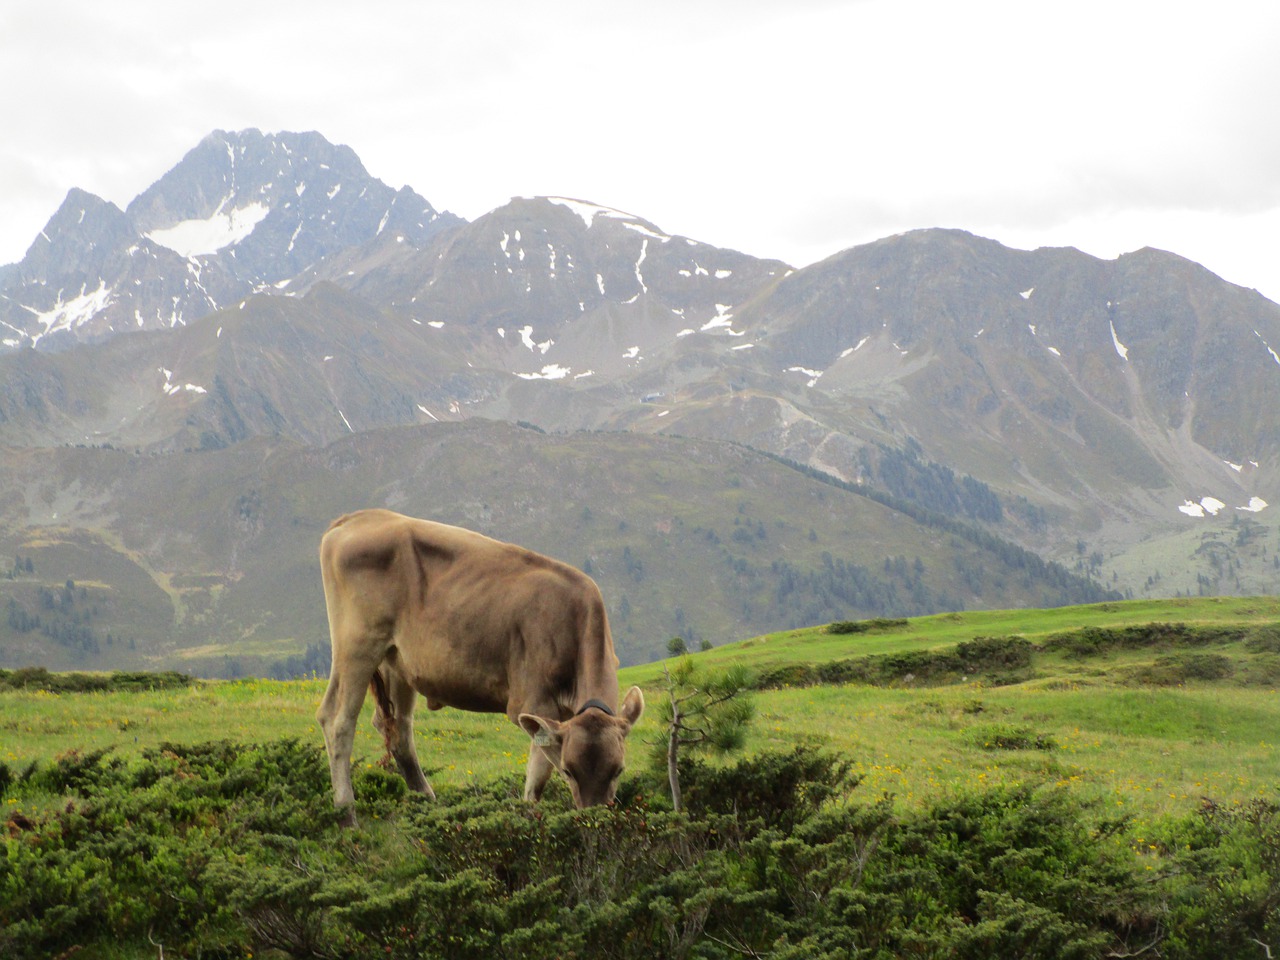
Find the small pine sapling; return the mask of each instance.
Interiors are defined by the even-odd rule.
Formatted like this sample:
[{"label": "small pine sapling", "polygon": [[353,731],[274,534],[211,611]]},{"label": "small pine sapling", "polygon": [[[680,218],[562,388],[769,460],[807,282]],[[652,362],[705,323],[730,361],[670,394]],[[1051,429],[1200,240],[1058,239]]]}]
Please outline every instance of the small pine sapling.
[{"label": "small pine sapling", "polygon": [[678,758],[681,750],[709,748],[721,753],[740,749],[745,741],[747,728],[754,714],[750,673],[739,665],[717,672],[701,671],[687,655],[672,668],[664,666],[664,684],[666,697],[657,704],[662,727],[660,737],[655,743],[655,757],[665,761],[674,811],[680,813],[683,807],[679,779]]}]

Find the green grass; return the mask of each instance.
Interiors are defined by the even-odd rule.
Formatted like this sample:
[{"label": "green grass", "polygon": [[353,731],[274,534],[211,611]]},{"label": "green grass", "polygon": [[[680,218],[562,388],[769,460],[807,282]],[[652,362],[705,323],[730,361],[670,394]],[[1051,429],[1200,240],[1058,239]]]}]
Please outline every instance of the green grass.
[{"label": "green grass", "polygon": [[[47,760],[69,750],[87,751],[108,748],[125,757],[168,742],[194,743],[224,739],[254,742],[290,737],[323,742],[314,716],[325,686],[323,680],[279,681],[258,679],[232,682],[208,682],[185,690],[138,693],[84,693],[57,695],[40,692],[0,692],[0,762],[22,767],[34,760]],[[528,737],[500,716],[449,710],[433,714],[423,709],[418,716],[417,741],[421,761],[437,783],[463,785],[469,780],[522,770],[527,758]],[[372,764],[383,754],[381,740],[372,727],[372,703],[366,702],[353,754],[358,762]]]},{"label": "green grass", "polygon": [[[1204,796],[1229,805],[1261,796],[1280,801],[1280,693],[1245,667],[1275,654],[1253,653],[1239,641],[1194,650],[1225,657],[1238,667],[1230,679],[1155,686],[1139,681],[1135,672],[1179,651],[1161,648],[1113,650],[1087,659],[1037,651],[1028,681],[999,686],[966,681],[929,686],[911,684],[822,686],[759,692],[747,752],[789,748],[800,741],[823,745],[852,758],[869,795],[893,794],[897,802],[914,806],[973,788],[1034,782],[1062,783],[1120,813],[1143,820],[1196,808]],[[139,693],[0,693],[0,761],[17,768],[72,750],[110,749],[125,757],[167,741],[190,743],[221,739],[260,741],[289,737],[321,742],[314,716],[324,680],[209,682],[185,690]],[[1115,603],[1072,608],[955,614],[912,619],[906,625],[858,634],[831,635],[818,628],[762,636],[695,655],[707,668],[737,662],[759,671],[792,662],[816,662],[946,647],[978,636],[1021,635],[1036,643],[1064,630],[1165,622],[1254,628],[1280,621],[1280,601],[1273,597]],[[524,770],[529,739],[502,716],[421,709],[415,734],[422,763],[436,787],[457,787]],[[622,670],[621,683],[641,683],[652,710],[632,734],[631,763],[645,763],[661,688],[661,662]],[[367,702],[354,751],[358,764],[373,765],[383,754]]]},{"label": "green grass", "polygon": [[[1224,690],[1219,687],[1164,689],[1028,689],[1023,686],[992,688],[964,685],[923,690],[850,687],[775,691],[763,698],[748,749],[786,748],[802,729],[806,738],[853,757],[865,791],[890,794],[910,805],[975,788],[1042,782],[1065,784],[1121,813],[1145,818],[1192,809],[1206,796],[1225,803],[1241,803],[1256,796],[1280,800],[1280,695],[1273,690]],[[1055,744],[1051,749],[1001,749],[993,745],[993,733],[1014,731]]]},{"label": "green grass", "polygon": [[[1156,622],[1179,622],[1197,626],[1248,624],[1260,625],[1280,621],[1280,597],[1229,597],[1129,601],[1044,609],[1024,609],[951,613],[909,619],[906,625],[853,634],[828,634],[823,626],[764,635],[701,654],[709,664],[723,660],[740,663],[757,670],[797,661],[816,662],[870,654],[901,653],[961,642],[979,636],[1018,635],[1037,642],[1054,633],[1092,626],[1118,627]],[[634,667],[633,682],[657,679],[661,674],[660,663]]]}]

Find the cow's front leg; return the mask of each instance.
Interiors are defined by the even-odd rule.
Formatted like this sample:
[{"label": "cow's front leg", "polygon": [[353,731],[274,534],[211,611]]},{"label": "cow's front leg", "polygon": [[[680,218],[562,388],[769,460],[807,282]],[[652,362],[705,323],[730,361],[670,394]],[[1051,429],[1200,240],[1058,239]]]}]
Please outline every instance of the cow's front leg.
[{"label": "cow's front leg", "polygon": [[523,797],[526,801],[537,802],[540,798],[544,789],[554,770],[554,766],[539,747],[530,742],[529,751],[529,758],[526,770],[526,778]]}]

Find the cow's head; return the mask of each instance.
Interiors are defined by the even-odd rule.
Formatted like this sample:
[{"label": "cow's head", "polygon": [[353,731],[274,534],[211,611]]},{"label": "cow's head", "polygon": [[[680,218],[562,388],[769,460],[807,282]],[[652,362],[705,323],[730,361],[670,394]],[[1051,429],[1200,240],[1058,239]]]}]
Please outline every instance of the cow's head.
[{"label": "cow's head", "polygon": [[613,802],[619,777],[625,765],[625,738],[644,710],[644,698],[639,686],[633,686],[627,693],[616,716],[600,701],[592,701],[575,716],[562,722],[530,714],[519,714],[520,726],[534,739],[530,749],[539,749],[563,776],[571,789],[575,805],[580,808]]}]

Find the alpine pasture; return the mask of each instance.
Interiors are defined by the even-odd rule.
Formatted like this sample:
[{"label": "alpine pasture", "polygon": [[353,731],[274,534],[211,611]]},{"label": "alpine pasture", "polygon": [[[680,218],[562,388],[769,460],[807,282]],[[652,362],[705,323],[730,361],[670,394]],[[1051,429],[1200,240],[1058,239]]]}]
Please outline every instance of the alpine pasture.
[{"label": "alpine pasture", "polygon": [[[672,813],[657,744],[661,711],[652,709],[635,728],[616,807],[573,811],[565,785],[554,781],[537,807],[519,799],[529,738],[500,716],[424,710],[415,731],[418,753],[439,799],[417,797],[387,768],[367,703],[354,753],[359,828],[342,830],[332,809],[316,711],[325,679],[199,682],[175,674],[59,675],[33,670],[0,673],[0,799],[6,831],[0,861],[0,954],[20,958],[70,954],[124,960],[161,955],[219,957],[475,957],[872,958],[1157,956],[1184,960],[1267,955],[1280,946],[1280,603],[1278,598],[1203,598],[840,623],[742,640],[691,655],[703,672],[741,665],[753,674],[755,715],[741,754],[681,757],[685,813]],[[640,684],[655,709],[668,692],[663,662],[621,670],[620,684]]]}]

